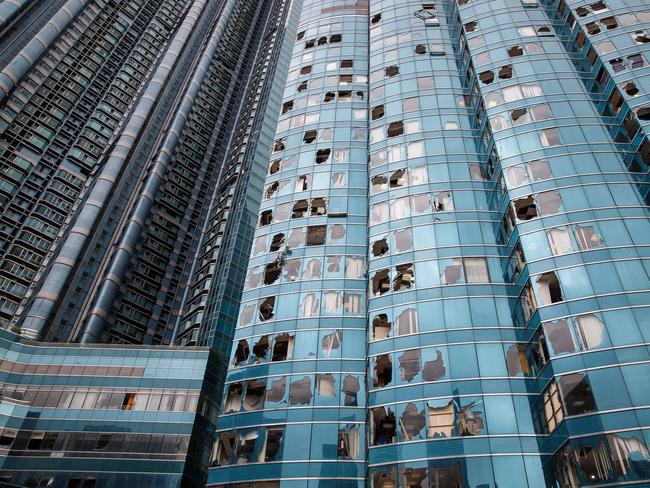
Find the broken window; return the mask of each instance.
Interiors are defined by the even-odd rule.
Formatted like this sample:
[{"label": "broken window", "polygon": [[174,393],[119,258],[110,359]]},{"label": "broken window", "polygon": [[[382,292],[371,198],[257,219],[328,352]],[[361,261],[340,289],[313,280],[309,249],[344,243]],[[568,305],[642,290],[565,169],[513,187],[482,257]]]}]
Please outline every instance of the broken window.
[{"label": "broken window", "polygon": [[547,305],[563,301],[563,299],[559,282],[555,272],[542,273],[536,280],[537,294],[542,305]]},{"label": "broken window", "polygon": [[572,353],[576,351],[576,342],[571,328],[567,320],[563,319],[559,319],[551,322],[547,322],[543,324],[544,331],[544,335],[554,354],[559,355],[567,353]]},{"label": "broken window", "polygon": [[484,423],[482,417],[482,411],[473,409],[480,404],[478,403],[480,402],[474,401],[464,406],[460,406],[457,417],[457,426],[459,435],[464,436],[473,436],[481,433],[484,427]]},{"label": "broken window", "polygon": [[325,96],[323,101],[326,103],[335,100],[336,94],[333,92],[326,92]]},{"label": "broken window", "polygon": [[260,452],[259,459],[260,462],[269,462],[278,460],[283,437],[284,427],[269,427],[267,430],[264,445]]},{"label": "broken window", "polygon": [[508,79],[512,78],[513,74],[513,70],[511,65],[503,65],[499,70],[498,75],[499,79]]},{"label": "broken window", "polygon": [[479,78],[482,83],[485,84],[489,84],[493,82],[494,78],[494,74],[493,72],[488,70],[483,72],[479,74]]},{"label": "broken window", "polygon": [[252,380],[248,382],[243,404],[244,410],[248,411],[259,410],[263,408],[264,404],[264,399],[266,387],[266,382]]},{"label": "broken window", "polygon": [[335,35],[331,35],[329,41],[330,43],[334,43],[341,42],[342,40],[342,35],[340,34],[333,34]]},{"label": "broken window", "polygon": [[238,341],[237,349],[236,348],[233,360],[233,365],[237,366],[241,365],[246,362],[249,356],[249,346],[247,340],[242,339]]},{"label": "broken window", "polygon": [[306,245],[308,246],[323,245],[325,242],[326,226],[322,225],[323,226],[311,226],[307,227],[307,234]]},{"label": "broken window", "polygon": [[255,450],[255,446],[258,438],[258,432],[255,430],[249,431],[242,435],[241,434],[239,445],[237,451],[237,464],[246,464],[249,462],[253,461],[253,455]]},{"label": "broken window", "polygon": [[269,348],[269,335],[265,335],[260,337],[260,338],[257,342],[253,347],[253,353],[256,359],[256,362],[261,362],[266,360],[266,356]]},{"label": "broken window", "polygon": [[245,289],[247,290],[255,288],[259,286],[261,282],[263,273],[261,267],[257,266],[248,270],[247,276],[245,284]]},{"label": "broken window", "polygon": [[311,175],[301,175],[297,177],[296,184],[296,192],[304,191],[308,190],[311,182]]},{"label": "broken window", "polygon": [[[454,258],[451,260],[451,264],[446,265],[441,275],[441,280],[442,284],[459,284],[464,282],[464,278],[462,262],[461,258]],[[442,263],[445,261],[441,261],[441,265]]]},{"label": "broken window", "polygon": [[275,297],[265,297],[261,302],[259,308],[259,320],[264,321],[271,320],[274,316]]},{"label": "broken window", "polygon": [[611,16],[600,19],[601,24],[606,27],[607,30],[611,30],[617,28],[618,24],[615,17]]},{"label": "broken window", "polygon": [[524,55],[524,51],[522,46],[514,46],[510,48],[507,51],[509,57],[515,57]]},{"label": "broken window", "polygon": [[266,392],[266,402],[277,403],[283,402],[285,397],[286,391],[286,377],[281,378],[276,380],[270,380],[270,388]]},{"label": "broken window", "polygon": [[360,444],[359,427],[355,425],[350,427],[349,425],[338,431],[338,452],[337,454],[339,458],[348,459],[356,459],[359,457],[360,449]]},{"label": "broken window", "polygon": [[374,24],[378,23],[381,19],[381,13],[377,13],[379,14],[375,14],[371,19],[371,23]]},{"label": "broken window", "polygon": [[373,375],[373,386],[376,388],[382,388],[388,385],[392,382],[392,362],[389,354],[384,354],[376,357]]},{"label": "broken window", "polygon": [[427,50],[425,45],[423,44],[418,44],[415,48],[415,53],[419,55],[426,54]]},{"label": "broken window", "polygon": [[384,294],[390,291],[390,283],[389,270],[385,269],[384,270],[380,270],[375,273],[372,279],[372,287],[373,295],[376,296]]},{"label": "broken window", "polygon": [[259,225],[260,226],[264,226],[268,225],[272,222],[273,216],[272,210],[265,210],[260,214]]},{"label": "broken window", "polygon": [[397,231],[396,230],[394,235],[396,248],[396,252],[404,252],[412,250],[413,246],[412,237],[410,228],[401,230]]},{"label": "broken window", "polygon": [[595,314],[584,314],[586,315],[581,315],[576,318],[576,327],[579,334],[583,349],[592,349],[603,345],[605,341],[605,328],[603,323]]},{"label": "broken window", "polygon": [[523,373],[523,374],[527,375],[531,372],[526,355],[527,347],[525,344],[513,344],[508,349],[506,355],[506,362],[508,374],[510,376],[517,376]]},{"label": "broken window", "polygon": [[436,349],[436,358],[431,361],[426,361],[424,364],[423,373],[423,377],[424,381],[436,381],[444,378],[446,373],[446,369],[444,365],[444,361],[442,352]]},{"label": "broken window", "polygon": [[234,412],[238,412],[241,408],[241,395],[243,391],[243,387],[241,383],[234,383],[229,385],[224,406],[224,412],[227,413]]},{"label": "broken window", "polygon": [[559,383],[560,389],[567,415],[578,415],[596,410],[596,405],[592,390],[587,376],[583,373],[571,373],[560,377]]},{"label": "broken window", "polygon": [[417,318],[417,314],[416,309],[412,308],[408,308],[397,315],[395,319],[395,323],[396,333],[399,336],[416,333],[418,332]]},{"label": "broken window", "polygon": [[384,105],[380,105],[375,107],[371,110],[371,120],[376,120],[384,116],[385,112],[384,111]]},{"label": "broken window", "polygon": [[[390,408],[382,407],[371,409],[372,432],[373,445],[382,445],[394,443],[396,435],[396,425],[395,416]],[[382,485],[374,485],[378,487]]]},{"label": "broken window", "polygon": [[293,352],[293,348],[294,336],[287,334],[279,334],[275,339],[273,346],[273,354],[271,357],[271,361],[287,361],[285,360],[290,359]]},{"label": "broken window", "polygon": [[392,137],[396,137],[404,134],[404,125],[402,121],[397,121],[389,124],[387,128],[387,134],[389,138]]},{"label": "broken window", "polygon": [[276,261],[266,265],[264,273],[264,284],[269,285],[273,283],[279,279],[281,274],[281,267],[279,262]]},{"label": "broken window", "polygon": [[360,390],[360,382],[358,377],[350,375],[348,375],[344,378],[342,390],[344,394],[344,406],[358,406],[358,401],[357,397]]},{"label": "broken window", "polygon": [[314,198],[311,202],[311,216],[321,216],[326,215],[326,204],[324,198]]},{"label": "broken window", "polygon": [[399,74],[399,67],[395,65],[391,66],[390,66],[385,69],[385,75],[389,77],[395,76]]},{"label": "broken window", "polygon": [[565,227],[560,227],[558,228],[554,228],[547,232],[547,236],[551,250],[554,255],[561,255],[574,251],[573,246],[568,229]]},{"label": "broken window", "polygon": [[650,107],[642,107],[635,110],[638,118],[645,121],[650,120]]},{"label": "broken window", "polygon": [[532,196],[531,196],[514,201],[515,211],[517,219],[525,221],[532,219],[538,216],[537,209],[535,202]]},{"label": "broken window", "polygon": [[335,383],[335,379],[333,374],[319,374],[316,376],[317,388],[317,392],[319,396],[324,397],[333,398],[336,396]]},{"label": "broken window", "polygon": [[287,101],[289,102],[285,102],[282,107],[282,112],[283,114],[293,109],[294,103],[293,101]]},{"label": "broken window", "polygon": [[407,350],[398,358],[400,367],[401,379],[403,381],[410,382],[420,373],[421,367],[420,349],[412,349],[411,350]]},{"label": "broken window", "polygon": [[306,200],[298,200],[293,207],[293,211],[291,215],[291,219],[298,219],[303,217],[307,217],[307,212],[309,209],[309,205]]},{"label": "broken window", "polygon": [[283,233],[279,233],[279,234],[274,235],[271,242],[269,250],[271,252],[275,252],[279,251],[284,244],[284,239],[285,235]]},{"label": "broken window", "polygon": [[316,151],[316,158],[315,160],[316,164],[321,164],[325,162],[329,159],[331,151],[330,149],[321,149]]},{"label": "broken window", "polygon": [[446,405],[442,405],[438,407],[433,406],[429,403],[427,406],[427,413],[428,421],[427,438],[450,437],[453,435],[453,431],[455,424],[455,410],[453,400],[450,400]]},{"label": "broken window", "polygon": [[307,81],[303,81],[302,84],[301,82],[297,88],[297,92],[302,92],[307,90],[308,88],[308,83]]},{"label": "broken window", "polygon": [[317,130],[309,130],[304,133],[303,140],[305,143],[309,144],[315,141],[317,137]]},{"label": "broken window", "polygon": [[413,264],[409,263],[410,264],[405,264],[396,266],[396,273],[395,277],[393,281],[393,290],[396,291],[412,288],[414,284],[414,269]]},{"label": "broken window", "polygon": [[298,279],[301,263],[301,259],[292,259],[286,261],[283,268],[283,276],[285,281],[292,282]]},{"label": "broken window", "polygon": [[418,412],[416,404],[411,402],[406,405],[403,413],[399,419],[401,441],[408,441],[422,438],[422,432],[425,426],[425,420],[424,409]]},{"label": "broken window", "polygon": [[650,41],[650,36],[648,36],[648,34],[646,30],[639,30],[630,34],[632,38],[635,42],[637,44],[642,44],[649,43]]},{"label": "broken window", "polygon": [[463,259],[466,282],[469,283],[489,283],[490,280],[487,262],[486,258],[482,258],[465,258]]},{"label": "broken window", "polygon": [[435,212],[442,211],[451,211],[454,209],[451,194],[449,191],[440,192],[434,195],[433,206]]},{"label": "broken window", "polygon": [[388,189],[388,179],[383,175],[379,175],[371,178],[371,189],[373,194],[375,194]]},{"label": "broken window", "polygon": [[465,32],[470,33],[468,32],[473,32],[477,29],[478,25],[478,21],[472,21],[464,24]]},{"label": "broken window", "polygon": [[373,339],[378,340],[388,338],[390,335],[392,325],[388,318],[387,314],[377,314],[373,319],[372,323],[373,333]]},{"label": "broken window", "polygon": [[303,379],[292,382],[290,386],[289,403],[291,405],[306,405],[310,404],[312,399],[312,395],[311,378],[307,376],[304,376]]},{"label": "broken window", "polygon": [[289,217],[291,206],[289,202],[285,204],[280,204],[275,207],[275,212],[273,218],[274,223],[286,221]]},{"label": "broken window", "polygon": [[305,66],[301,68],[300,73],[302,75],[310,74],[312,71],[312,67],[310,64],[309,66]]},{"label": "broken window", "polygon": [[551,215],[559,213],[562,209],[562,200],[558,191],[554,190],[543,192],[538,194],[535,199],[540,205],[540,215]]},{"label": "broken window", "polygon": [[219,466],[225,466],[232,463],[237,438],[236,434],[229,432],[220,433],[213,452],[210,467]]},{"label": "broken window", "polygon": [[406,171],[403,169],[399,169],[391,174],[390,181],[390,188],[396,188],[404,186],[406,183]]}]

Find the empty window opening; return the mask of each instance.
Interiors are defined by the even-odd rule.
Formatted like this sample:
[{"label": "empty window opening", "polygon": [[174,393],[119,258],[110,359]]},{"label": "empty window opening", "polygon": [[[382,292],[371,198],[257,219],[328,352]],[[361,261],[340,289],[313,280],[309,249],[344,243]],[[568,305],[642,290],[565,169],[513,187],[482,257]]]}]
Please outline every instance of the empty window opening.
[{"label": "empty window opening", "polygon": [[308,246],[323,245],[325,242],[326,226],[309,226],[307,229],[307,234],[306,245]]},{"label": "empty window opening", "polygon": [[411,231],[409,228],[401,230],[397,231],[396,230],[394,235],[395,239],[395,243],[397,252],[405,252],[413,249],[413,245]]},{"label": "empty window opening", "polygon": [[513,74],[513,70],[511,65],[505,65],[500,68],[498,73],[498,77],[501,79],[508,79],[512,78]]},{"label": "empty window opening", "polygon": [[601,32],[600,26],[598,22],[590,22],[585,25],[585,29],[586,28],[589,35],[593,35],[597,34]]},{"label": "empty window opening", "polygon": [[650,120],[650,107],[642,107],[638,109],[637,108],[636,113],[638,118],[645,121]]},{"label": "empty window opening", "polygon": [[343,383],[344,403],[345,406],[358,406],[358,401],[357,397],[360,390],[360,382],[358,377],[350,375],[347,375],[344,379]]},{"label": "empty window opening", "polygon": [[372,191],[373,194],[380,193],[378,192],[385,191],[388,187],[388,179],[383,175],[377,175],[371,179]]},{"label": "empty window opening", "polygon": [[233,360],[233,365],[238,366],[246,362],[249,356],[249,348],[248,341],[244,339],[240,339],[238,343]]},{"label": "empty window opening", "polygon": [[264,321],[271,320],[274,316],[275,297],[268,297],[263,299],[259,307],[259,320]]},{"label": "empty window opening", "polygon": [[426,381],[436,381],[444,378],[446,373],[446,369],[444,365],[444,361],[443,356],[441,351],[436,351],[436,357],[434,360],[425,362],[423,370],[423,379]]},{"label": "empty window opening", "polygon": [[384,105],[380,105],[376,107],[374,107],[371,111],[371,120],[376,120],[384,116]]},{"label": "empty window opening", "polygon": [[630,81],[626,83],[623,87],[623,88],[628,96],[635,96],[639,93],[639,89],[637,87],[635,83]]},{"label": "empty window opening", "polygon": [[311,216],[321,216],[326,215],[326,203],[324,198],[314,198],[311,202]]},{"label": "empty window opening", "polygon": [[304,81],[300,83],[297,88],[297,92],[302,92],[307,90],[308,88],[308,82],[306,81]]},{"label": "empty window opening", "polygon": [[337,454],[339,458],[348,459],[356,459],[359,457],[360,449],[359,426],[347,426],[338,432],[338,445]]},{"label": "empty window opening", "polygon": [[468,32],[473,32],[477,29],[478,25],[478,22],[476,21],[472,21],[465,24],[464,25],[465,31]]},{"label": "empty window opening", "polygon": [[269,250],[271,252],[276,252],[278,251],[284,246],[285,242],[285,236],[282,232],[278,234],[274,235],[271,241],[271,242]]},{"label": "empty window opening", "polygon": [[311,39],[313,40],[306,41],[305,45],[305,49],[309,49],[315,47],[316,43],[316,41],[315,39]]},{"label": "empty window opening", "polygon": [[273,152],[276,152],[281,151],[285,149],[285,144],[286,138],[283,138],[275,140],[273,150]]},{"label": "empty window opening", "polygon": [[331,35],[329,41],[331,43],[341,42],[342,40],[342,35],[340,34],[333,34],[335,35]]},{"label": "empty window opening", "polygon": [[319,396],[323,397],[334,398],[336,395],[335,383],[335,379],[333,374],[317,374],[317,391]]},{"label": "empty window opening", "polygon": [[388,385],[392,382],[392,362],[389,354],[384,354],[376,357],[373,378],[373,386],[376,388],[382,388]]},{"label": "empty window opening", "polygon": [[515,211],[517,219],[525,221],[530,220],[538,216],[537,208],[534,200],[532,196],[524,198],[515,201],[514,203]]},{"label": "empty window opening", "polygon": [[288,112],[292,110],[294,105],[294,102],[292,101],[288,101],[283,104],[282,111],[283,114]]},{"label": "empty window opening", "polygon": [[290,336],[289,334],[280,334],[275,338],[271,362],[283,361],[291,358],[293,348],[294,340],[294,336]]},{"label": "empty window opening", "polygon": [[618,24],[615,18],[616,17],[611,16],[609,17],[603,18],[600,20],[601,24],[605,26],[608,30],[614,29],[618,27]]},{"label": "empty window opening", "polygon": [[258,410],[263,409],[266,386],[265,382],[259,381],[253,381],[248,382],[245,395],[244,402],[244,410],[249,411]]},{"label": "empty window opening", "polygon": [[536,281],[537,293],[541,304],[546,305],[564,301],[563,300],[560,284],[555,272],[547,272],[549,273],[544,273],[539,276]]},{"label": "empty window opening", "polygon": [[296,184],[296,190],[297,192],[301,191],[305,191],[309,189],[309,187],[311,179],[311,175],[301,175],[297,177]]},{"label": "empty window opening", "polygon": [[406,170],[400,169],[391,174],[390,181],[390,188],[396,188],[404,186],[407,183],[406,178]]},{"label": "empty window opening", "polygon": [[273,283],[278,280],[281,274],[281,265],[277,262],[273,262],[265,266],[264,279],[264,284],[269,285]]},{"label": "empty window opening", "polygon": [[449,475],[445,473],[439,476],[435,475],[431,476],[434,480],[432,485],[429,485],[427,472],[427,468],[402,468],[401,473],[401,486],[404,488],[422,488],[430,486],[446,487],[444,486],[453,487],[460,486],[460,482],[456,482],[451,480]]},{"label": "empty window opening", "polygon": [[286,392],[286,378],[282,376],[282,378],[275,380],[270,381],[270,388],[266,392],[266,402],[277,403],[284,401]]},{"label": "empty window opening", "polygon": [[269,336],[264,334],[257,342],[253,347],[253,353],[256,359],[256,362],[260,362],[266,360],[269,347]]},{"label": "empty window opening", "polygon": [[387,133],[388,137],[394,137],[399,136],[404,134],[404,125],[402,121],[397,121],[389,124],[387,129]]},{"label": "empty window opening", "polygon": [[390,282],[389,271],[386,269],[380,270],[375,273],[372,279],[372,285],[373,293],[375,296],[384,294],[390,291]]},{"label": "empty window opening", "polygon": [[436,407],[428,406],[428,421],[427,438],[449,437],[452,436],[455,424],[455,415],[454,402],[450,400],[448,404],[440,407]]},{"label": "empty window opening", "polygon": [[421,357],[419,349],[412,349],[410,350],[406,350],[399,358],[399,362],[401,377],[402,381],[410,382],[421,372]]},{"label": "empty window opening", "polygon": [[277,159],[272,161],[271,162],[269,166],[269,174],[274,174],[281,170],[281,164],[282,160],[281,159]]},{"label": "empty window opening", "polygon": [[485,84],[489,84],[493,82],[494,78],[494,74],[493,72],[488,70],[483,72],[479,74],[479,78],[481,82]]},{"label": "empty window opening", "polygon": [[372,322],[373,332],[373,339],[376,340],[384,339],[389,337],[391,332],[392,325],[388,318],[387,314],[379,314],[374,317]]},{"label": "empty window opening", "polygon": [[426,45],[422,44],[420,44],[415,47],[415,53],[420,55],[422,54],[426,54],[427,50]]},{"label": "empty window opening", "polygon": [[400,431],[403,442],[404,441],[421,438],[421,434],[425,426],[425,420],[424,409],[418,412],[415,403],[408,403],[402,415],[399,419]]},{"label": "empty window opening", "polygon": [[284,430],[284,427],[267,428],[265,445],[261,451],[259,459],[263,462],[269,462],[276,461],[281,448]]},{"label": "empty window opening", "polygon": [[577,415],[594,411],[596,409],[596,405],[590,383],[586,375],[582,373],[572,373],[560,377],[559,385],[567,415]]},{"label": "empty window opening", "polygon": [[516,57],[524,55],[524,52],[523,47],[518,45],[519,46],[514,46],[508,49],[507,52],[509,57]]},{"label": "empty window opening", "polygon": [[414,285],[414,269],[413,264],[405,264],[396,266],[396,273],[395,277],[393,281],[393,291],[399,291],[403,289],[411,289]]},{"label": "empty window opening", "polygon": [[335,92],[326,92],[325,96],[324,97],[324,102],[330,102],[334,100],[335,100],[336,96]]},{"label": "empty window opening", "polygon": [[339,101],[351,102],[352,100],[352,91],[348,90],[344,90],[346,91],[339,91],[338,93]]},{"label": "empty window opening", "polygon": [[339,83],[343,85],[346,85],[353,82],[353,76],[351,75],[346,74],[344,75],[340,75],[339,78]]},{"label": "empty window opening", "polygon": [[385,69],[385,75],[389,77],[391,77],[395,76],[399,74],[399,67],[395,65],[391,66],[390,66]]},{"label": "empty window opening", "polygon": [[327,149],[321,149],[316,152],[316,158],[315,160],[316,164],[320,164],[325,162],[329,159],[331,151],[329,148]]},{"label": "empty window opening", "polygon": [[398,315],[395,320],[395,324],[396,332],[398,336],[406,335],[416,333],[418,332],[417,316],[416,309],[410,308],[405,310]]},{"label": "empty window opening", "polygon": [[394,443],[396,435],[396,423],[394,414],[390,408],[386,409],[386,407],[372,408],[372,423],[373,445],[382,445]]},{"label": "empty window opening", "polygon": [[253,461],[253,455],[255,451],[255,447],[258,437],[257,431],[249,431],[241,436],[239,444],[237,451],[237,464],[246,464],[249,462]]},{"label": "empty window opening", "polygon": [[317,45],[323,45],[327,44],[328,41],[326,36],[322,36],[324,37],[320,37],[317,41]]},{"label": "empty window opening", "polygon": [[350,60],[341,60],[340,67],[343,69],[349,68],[353,68],[353,60],[349,59]]},{"label": "empty window opening", "polygon": [[303,39],[305,35],[305,31],[302,31],[298,33],[296,38],[297,40],[301,40]]},{"label": "empty window opening", "polygon": [[243,391],[243,387],[241,383],[234,383],[229,385],[225,403],[224,408],[225,413],[234,412],[238,412],[241,408],[241,395]]},{"label": "empty window opening", "polygon": [[309,130],[304,133],[303,140],[305,143],[309,144],[315,141],[317,137],[318,133],[317,130]]},{"label": "empty window opening", "polygon": [[279,184],[278,182],[274,182],[268,186],[265,193],[265,199],[269,199],[273,197],[278,190],[279,188]]},{"label": "empty window opening", "polygon": [[305,66],[301,68],[300,73],[302,75],[310,74],[312,71],[312,66]]},{"label": "empty window opening", "polygon": [[389,247],[386,238],[382,238],[374,242],[372,246],[372,250],[373,256],[377,257],[382,256],[388,252],[389,251]]},{"label": "empty window opening", "polygon": [[299,200],[294,204],[292,212],[292,218],[300,218],[307,217],[309,208],[307,200]]},{"label": "empty window opening", "polygon": [[650,38],[648,35],[647,31],[643,30],[639,30],[631,34],[632,37],[636,43],[637,44],[643,44],[648,43],[650,42]]},{"label": "empty window opening", "polygon": [[381,13],[377,13],[379,14],[375,14],[371,19],[371,23],[374,24],[378,23],[381,19],[382,17]]},{"label": "empty window opening", "polygon": [[312,399],[312,393],[311,378],[306,376],[303,379],[295,381],[290,385],[289,401],[290,405],[305,405],[310,403]]}]

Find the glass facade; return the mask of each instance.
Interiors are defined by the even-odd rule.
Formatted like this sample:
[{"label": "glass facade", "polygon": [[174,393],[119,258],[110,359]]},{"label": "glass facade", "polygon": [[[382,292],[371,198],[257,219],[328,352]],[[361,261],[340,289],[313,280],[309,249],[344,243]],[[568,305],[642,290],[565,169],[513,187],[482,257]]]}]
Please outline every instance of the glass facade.
[{"label": "glass facade", "polygon": [[650,148],[647,138],[650,11],[645,4],[626,1],[479,0],[315,2],[304,0],[292,43],[293,51],[269,163],[211,459],[208,485],[235,487],[352,486],[393,487],[576,487],[650,484],[648,404],[649,272],[646,249],[650,241],[647,189]]}]

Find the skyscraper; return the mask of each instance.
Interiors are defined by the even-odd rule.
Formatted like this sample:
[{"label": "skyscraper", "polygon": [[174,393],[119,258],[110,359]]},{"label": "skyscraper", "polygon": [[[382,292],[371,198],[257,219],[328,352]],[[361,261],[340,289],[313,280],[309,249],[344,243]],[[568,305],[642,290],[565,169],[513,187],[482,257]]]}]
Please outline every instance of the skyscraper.
[{"label": "skyscraper", "polygon": [[0,8],[0,327],[0,485],[56,487],[169,486],[285,487],[556,487],[650,485],[650,309],[648,171],[650,5],[630,0],[275,0],[55,0],[48,2],[5,0]]},{"label": "skyscraper", "polygon": [[648,3],[617,0],[567,2],[563,0],[303,1],[297,22],[289,23],[293,48],[255,234],[210,465],[208,486],[249,487],[339,486],[408,487],[570,487],[650,484],[649,403],[650,280],[646,249],[650,241],[648,213],[649,11]]}]

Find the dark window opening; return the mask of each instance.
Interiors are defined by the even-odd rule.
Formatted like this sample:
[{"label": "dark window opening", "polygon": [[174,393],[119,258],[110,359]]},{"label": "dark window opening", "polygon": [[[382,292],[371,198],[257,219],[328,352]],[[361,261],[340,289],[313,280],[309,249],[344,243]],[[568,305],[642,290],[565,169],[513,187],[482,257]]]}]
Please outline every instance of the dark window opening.
[{"label": "dark window opening", "polygon": [[262,361],[266,360],[266,358],[269,348],[269,335],[264,335],[257,341],[253,347],[252,351],[257,361]]},{"label": "dark window opening", "polygon": [[293,109],[294,103],[293,101],[288,101],[283,104],[282,111],[283,114]]},{"label": "dark window opening", "polygon": [[317,130],[309,130],[304,133],[303,140],[305,143],[309,144],[315,141],[317,137]]},{"label": "dark window opening", "polygon": [[382,105],[378,105],[380,106],[374,107],[371,111],[371,120],[376,120],[384,116],[384,106]]},{"label": "dark window opening", "polygon": [[582,373],[572,373],[560,377],[559,384],[567,415],[577,415],[590,412],[596,410],[596,404],[590,384],[586,375]]},{"label": "dark window opening", "polygon": [[389,124],[387,130],[387,134],[389,138],[392,137],[396,137],[404,134],[404,125],[402,121],[397,121]]},{"label": "dark window opening", "polygon": [[525,221],[530,220],[538,216],[537,209],[536,205],[532,196],[521,199],[514,201],[515,211],[517,219]]},{"label": "dark window opening", "polygon": [[393,290],[398,291],[404,289],[411,289],[414,285],[414,269],[413,264],[404,264],[396,266],[396,273],[395,277],[393,281]]},{"label": "dark window opening", "polygon": [[483,72],[479,74],[479,79],[482,83],[487,84],[489,84],[493,82],[494,78],[494,74],[493,72],[488,70]]},{"label": "dark window opening", "polygon": [[274,362],[280,361],[284,361],[290,358],[293,349],[294,337],[287,334],[282,334],[275,337],[271,361]]},{"label": "dark window opening", "polygon": [[238,345],[236,349],[233,362],[236,367],[246,362],[249,356],[249,347],[248,342],[244,339],[238,341]]},{"label": "dark window opening", "polygon": [[282,232],[278,234],[274,235],[271,242],[269,251],[274,252],[279,251],[284,244],[285,242],[285,236]]},{"label": "dark window opening", "polygon": [[396,421],[394,413],[392,412],[390,408],[381,407],[372,409],[372,423],[373,445],[381,445],[394,443],[396,435]]},{"label": "dark window opening", "polygon": [[302,218],[307,217],[308,213],[308,208],[309,208],[307,200],[299,200],[294,204],[292,212],[292,218]]},{"label": "dark window opening", "polygon": [[390,282],[389,271],[386,269],[380,270],[375,273],[372,279],[372,291],[375,296],[384,294],[390,291]]},{"label": "dark window opening", "polygon": [[548,272],[542,274],[538,277],[536,282],[537,286],[537,290],[541,303],[545,305],[562,302],[563,300],[560,284],[555,272]]},{"label": "dark window opening", "polygon": [[289,405],[305,405],[310,403],[312,399],[312,393],[311,378],[306,376],[303,379],[295,381],[290,385],[289,400]]},{"label": "dark window opening", "polygon": [[385,75],[389,77],[391,77],[395,76],[399,74],[399,67],[395,65],[391,66],[390,66],[385,69]]},{"label": "dark window opening", "polygon": [[374,317],[372,322],[373,334],[373,339],[376,340],[384,339],[389,337],[391,332],[392,324],[388,319],[388,316],[385,314],[379,314]]},{"label": "dark window opening", "polygon": [[281,265],[277,262],[273,262],[265,266],[264,279],[264,284],[269,285],[273,283],[278,280],[281,274]]},{"label": "dark window opening", "polygon": [[524,55],[524,52],[522,46],[513,46],[507,50],[509,57],[516,57]]},{"label": "dark window opening", "polygon": [[331,153],[331,149],[321,149],[317,151],[316,152],[316,161],[315,159],[316,164],[321,164],[325,162],[329,159]]},{"label": "dark window opening", "polygon": [[259,307],[259,321],[266,321],[272,319],[274,316],[275,297],[268,297],[263,299]]},{"label": "dark window opening", "polygon": [[307,229],[307,234],[306,245],[308,246],[323,245],[325,242],[326,226],[309,226]]}]

